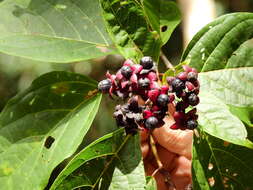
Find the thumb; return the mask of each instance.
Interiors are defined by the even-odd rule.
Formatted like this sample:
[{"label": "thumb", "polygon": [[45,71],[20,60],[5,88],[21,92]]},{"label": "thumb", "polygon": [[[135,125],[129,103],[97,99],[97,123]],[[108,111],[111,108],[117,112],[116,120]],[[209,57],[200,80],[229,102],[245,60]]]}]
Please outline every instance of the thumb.
[{"label": "thumb", "polygon": [[192,155],[191,153],[192,149],[193,134],[193,130],[176,130],[170,129],[170,126],[174,123],[174,119],[171,115],[168,117],[164,118],[165,123],[162,127],[154,129],[152,133],[153,136],[157,143],[158,143],[169,151],[184,156],[189,159],[191,159]]}]

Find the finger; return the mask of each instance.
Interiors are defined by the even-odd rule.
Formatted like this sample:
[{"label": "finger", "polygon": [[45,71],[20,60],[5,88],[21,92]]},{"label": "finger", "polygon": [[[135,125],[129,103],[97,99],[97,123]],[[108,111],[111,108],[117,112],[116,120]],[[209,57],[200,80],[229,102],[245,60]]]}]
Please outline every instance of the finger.
[{"label": "finger", "polygon": [[181,156],[176,159],[175,160],[175,165],[177,165],[177,166],[171,173],[171,178],[176,187],[177,190],[185,190],[186,187],[190,184],[191,184],[191,161],[186,158],[182,156]]},{"label": "finger", "polygon": [[170,151],[186,157],[189,159],[191,159],[192,142],[193,134],[192,130],[174,130],[170,129],[170,127],[174,122],[174,121],[171,117],[167,117],[163,120],[165,121],[165,125],[162,127],[154,129],[152,133],[156,141],[165,148]]},{"label": "finger", "polygon": [[149,144],[146,142],[147,143],[143,142],[145,143],[141,143],[141,150],[143,159],[145,159],[147,156],[149,152]]},{"label": "finger", "polygon": [[140,138],[141,142],[147,141],[149,137],[149,134],[147,130],[140,130]]},{"label": "finger", "polygon": [[169,172],[170,172],[177,166],[173,163],[176,161],[174,161],[178,156],[178,155],[174,153],[167,150],[167,149],[160,145],[157,145],[157,152],[160,159],[163,165],[163,168]]}]

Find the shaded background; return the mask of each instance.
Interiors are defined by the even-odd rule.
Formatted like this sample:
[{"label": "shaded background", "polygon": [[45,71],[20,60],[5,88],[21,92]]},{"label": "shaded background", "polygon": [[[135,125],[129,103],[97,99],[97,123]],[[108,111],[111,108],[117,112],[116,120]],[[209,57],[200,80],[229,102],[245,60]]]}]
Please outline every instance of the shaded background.
[{"label": "shaded background", "polygon": [[[117,71],[121,66],[123,59],[120,55],[111,55],[99,59],[69,64],[56,64],[34,61],[8,55],[0,54],[0,110],[2,110],[4,106],[11,97],[15,96],[18,92],[22,91],[28,87],[34,79],[43,74],[55,70],[60,70],[76,72],[89,76],[99,81],[103,79],[107,70],[109,70],[113,73]],[[177,64],[179,61],[184,48],[189,42],[195,32],[205,24],[216,17],[231,12],[253,12],[253,0],[178,0],[179,5],[182,12],[183,22],[177,27],[168,43],[161,49],[173,65]],[[104,96],[99,111],[91,129],[84,143],[86,144],[104,134],[116,129],[115,123],[112,117],[113,107],[118,103],[113,101],[106,96]],[[159,69],[162,73],[167,69],[164,65],[160,64]],[[211,14],[203,14],[203,12],[198,12],[205,9]],[[193,18],[195,14],[199,18]]]}]

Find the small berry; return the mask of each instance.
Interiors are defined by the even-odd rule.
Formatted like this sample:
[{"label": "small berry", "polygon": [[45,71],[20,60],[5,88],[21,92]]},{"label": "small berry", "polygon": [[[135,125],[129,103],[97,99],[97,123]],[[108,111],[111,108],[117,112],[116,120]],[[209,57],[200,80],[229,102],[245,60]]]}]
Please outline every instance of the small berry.
[{"label": "small berry", "polygon": [[193,120],[188,120],[186,124],[186,128],[191,130],[195,129],[198,125],[197,121]]},{"label": "small berry", "polygon": [[143,66],[143,69],[151,69],[153,66],[153,61],[151,57],[150,56],[146,56],[144,57],[140,60],[140,64]]},{"label": "small berry", "polygon": [[166,94],[160,94],[157,99],[157,105],[161,107],[166,107],[170,101],[169,98],[170,97]]},{"label": "small berry", "polygon": [[139,112],[138,100],[138,96],[136,96],[132,97],[129,101],[129,106],[128,106],[130,111],[134,112],[135,113]]},{"label": "small berry", "polygon": [[186,84],[185,84],[189,92],[190,91],[191,91],[195,89],[195,87],[191,82],[187,81]]},{"label": "small berry", "polygon": [[187,73],[192,71],[192,68],[191,67],[187,65],[183,65],[183,68],[186,73],[187,71]]},{"label": "small berry", "polygon": [[154,102],[156,101],[158,96],[159,96],[160,92],[158,89],[153,89],[148,91],[148,96],[151,101]]},{"label": "small berry", "polygon": [[175,79],[175,77],[172,77],[170,76],[166,78],[168,84],[171,85],[172,81],[176,80]]},{"label": "small berry", "polygon": [[193,106],[196,106],[199,102],[199,98],[196,94],[192,93],[188,96],[188,100],[187,98],[189,104]]},{"label": "small berry", "polygon": [[109,88],[110,89],[112,84],[111,81],[112,80],[106,79],[101,81],[100,81],[98,85],[98,89],[104,93],[105,93],[109,92]]},{"label": "small berry", "polygon": [[129,79],[131,76],[133,72],[129,66],[123,66],[121,69],[121,73],[125,78]]},{"label": "small berry", "polygon": [[153,116],[150,117],[146,120],[145,125],[147,129],[153,129],[157,127],[159,122],[157,118]]},{"label": "small berry", "polygon": [[171,104],[175,99],[175,98],[174,94],[169,94],[169,99]]},{"label": "small berry", "polygon": [[138,81],[138,86],[142,89],[147,89],[148,88],[150,84],[150,80],[147,78],[140,78]]},{"label": "small berry", "polygon": [[188,103],[184,101],[181,101],[177,103],[176,106],[176,110],[179,111],[183,111],[190,105]]},{"label": "small berry", "polygon": [[183,81],[179,79],[175,78],[177,79],[173,80],[171,84],[174,92],[177,92],[183,90],[185,87],[185,85]]},{"label": "small berry", "polygon": [[180,111],[176,111],[175,113],[174,111],[173,117],[177,124],[178,123],[182,123],[182,122],[185,118],[185,113],[184,113]]},{"label": "small berry", "polygon": [[183,81],[187,80],[187,73],[186,72],[182,72],[178,74],[177,78]]},{"label": "small berry", "polygon": [[169,89],[169,87],[165,85],[164,85],[162,86],[161,87],[161,94],[167,94]]},{"label": "small berry", "polygon": [[187,78],[190,82],[194,82],[197,81],[198,75],[197,73],[193,72],[189,72],[187,76]]}]

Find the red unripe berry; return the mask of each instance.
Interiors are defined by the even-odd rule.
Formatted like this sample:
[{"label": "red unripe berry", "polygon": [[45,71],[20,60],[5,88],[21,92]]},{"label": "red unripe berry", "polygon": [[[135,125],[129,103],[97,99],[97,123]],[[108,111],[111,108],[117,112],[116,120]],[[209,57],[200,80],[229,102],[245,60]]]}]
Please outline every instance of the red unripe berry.
[{"label": "red unripe berry", "polygon": [[191,82],[187,81],[186,84],[185,84],[188,90],[188,91],[192,91],[196,88],[195,87]]},{"label": "red unripe berry", "polygon": [[175,95],[173,94],[169,94],[169,99],[171,104],[175,99]]},{"label": "red unripe berry", "polygon": [[177,123],[175,123],[171,125],[170,128],[171,129],[175,129],[173,130],[177,129],[180,129],[181,127],[181,125]]},{"label": "red unripe berry", "polygon": [[151,71],[151,72],[148,73],[147,77],[148,77],[150,81],[157,81],[158,80],[157,75],[156,73]]},{"label": "red unripe berry", "polygon": [[148,95],[149,99],[153,102],[156,102],[157,97],[159,96],[160,92],[158,89],[152,89],[154,90],[150,90],[148,91]]},{"label": "red unripe berry", "polygon": [[170,76],[166,78],[168,84],[171,85],[172,81],[176,80],[175,79],[175,77],[170,77]]},{"label": "red unripe berry", "polygon": [[169,89],[169,87],[165,85],[164,85],[162,86],[161,87],[161,94],[167,94]]},{"label": "red unripe berry", "polygon": [[153,114],[150,110],[144,110],[143,113],[143,118],[146,119],[154,115]]},{"label": "red unripe berry", "polygon": [[178,78],[183,81],[187,80],[187,73],[186,72],[182,72],[178,74],[177,78]]},{"label": "red unripe berry", "polygon": [[179,111],[175,111],[177,112],[174,112],[173,117],[177,124],[178,123],[182,123],[185,119],[185,113]]},{"label": "red unripe berry", "polygon": [[191,67],[187,65],[183,65],[183,68],[186,73],[187,71],[187,73],[192,71],[192,68]]}]

